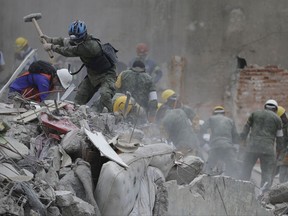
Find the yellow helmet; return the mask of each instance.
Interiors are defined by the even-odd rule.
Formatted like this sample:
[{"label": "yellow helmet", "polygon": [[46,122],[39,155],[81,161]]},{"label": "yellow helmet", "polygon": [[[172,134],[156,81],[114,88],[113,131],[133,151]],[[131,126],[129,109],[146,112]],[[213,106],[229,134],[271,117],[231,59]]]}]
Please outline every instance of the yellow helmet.
[{"label": "yellow helmet", "polygon": [[162,103],[158,103],[157,105],[157,109],[159,109],[163,104]]},{"label": "yellow helmet", "polygon": [[278,106],[277,114],[280,118],[286,111],[282,106]]},{"label": "yellow helmet", "polygon": [[168,99],[170,97],[175,94],[176,94],[175,91],[174,91],[171,89],[165,89],[167,90],[163,91],[161,96],[164,102],[166,102]]},{"label": "yellow helmet", "polygon": [[[128,97],[124,95],[119,97],[115,100],[113,107],[113,112],[124,112],[125,105],[127,98]],[[127,115],[131,110],[133,105],[131,100],[129,100],[129,103],[127,109]]]},{"label": "yellow helmet", "polygon": [[213,109],[213,113],[215,114],[220,113],[224,113],[225,111],[223,106],[215,106]]},{"label": "yellow helmet", "polygon": [[16,49],[17,52],[21,51],[28,43],[28,40],[26,38],[22,37],[18,37],[15,41]]}]

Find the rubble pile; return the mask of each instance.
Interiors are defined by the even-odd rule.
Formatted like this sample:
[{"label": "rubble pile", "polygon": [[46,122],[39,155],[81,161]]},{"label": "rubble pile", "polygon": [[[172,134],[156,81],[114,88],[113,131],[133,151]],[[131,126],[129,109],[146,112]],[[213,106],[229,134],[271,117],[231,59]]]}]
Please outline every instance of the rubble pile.
[{"label": "rubble pile", "polygon": [[223,176],[208,176],[202,172],[204,162],[198,157],[191,155],[184,156],[176,152],[173,146],[163,141],[155,125],[143,125],[136,128],[118,119],[118,117],[110,113],[96,113],[86,105],[78,107],[69,102],[56,104],[48,101],[45,106],[35,107],[29,110],[22,109],[15,112],[14,107],[4,104],[0,105],[6,109],[5,114],[1,114],[0,135],[0,215],[73,215],[77,216],[98,215],[272,215],[280,210],[273,205],[286,201],[287,195],[282,199],[266,195],[266,200],[262,202],[262,206],[255,196],[254,187],[251,182],[242,181]]}]

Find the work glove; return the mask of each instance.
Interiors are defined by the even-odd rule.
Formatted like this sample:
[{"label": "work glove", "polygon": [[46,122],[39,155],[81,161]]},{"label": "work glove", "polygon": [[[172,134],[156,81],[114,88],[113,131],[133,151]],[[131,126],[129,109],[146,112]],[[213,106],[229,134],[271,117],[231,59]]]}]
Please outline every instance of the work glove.
[{"label": "work glove", "polygon": [[50,43],[47,43],[43,44],[43,46],[45,51],[50,51],[52,48],[52,44]]},{"label": "work glove", "polygon": [[41,37],[42,41],[43,39],[46,40],[47,43],[51,43],[52,42],[52,38],[47,36],[48,35],[42,35]]}]

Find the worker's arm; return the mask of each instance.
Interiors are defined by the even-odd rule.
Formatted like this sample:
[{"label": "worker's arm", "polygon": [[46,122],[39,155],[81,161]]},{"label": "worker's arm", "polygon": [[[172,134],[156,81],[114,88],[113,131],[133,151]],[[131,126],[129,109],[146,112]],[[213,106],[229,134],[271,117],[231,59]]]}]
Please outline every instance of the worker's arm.
[{"label": "worker's arm", "polygon": [[253,122],[253,112],[249,117],[246,123],[243,128],[242,132],[240,134],[240,144],[245,146],[246,144],[246,140]]}]

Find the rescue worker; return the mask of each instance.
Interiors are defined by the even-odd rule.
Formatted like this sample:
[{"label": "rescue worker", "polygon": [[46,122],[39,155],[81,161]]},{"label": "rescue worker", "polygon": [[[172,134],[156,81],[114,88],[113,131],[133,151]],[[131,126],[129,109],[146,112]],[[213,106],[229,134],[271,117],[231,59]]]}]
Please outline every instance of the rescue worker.
[{"label": "rescue worker", "polygon": [[167,89],[163,91],[161,95],[163,101],[163,105],[158,109],[156,117],[156,121],[162,120],[161,119],[165,114],[166,111],[170,109],[181,108],[186,114],[189,120],[191,121],[193,129],[195,132],[199,132],[200,128],[199,123],[199,118],[192,108],[187,105],[185,105],[180,101],[178,96],[175,91],[174,91],[171,89]]},{"label": "rescue worker", "polygon": [[[23,98],[30,99],[37,102],[41,102],[46,99],[51,91],[60,83],[64,89],[68,88],[72,80],[72,76],[67,69],[61,69],[57,70],[48,62],[40,60],[39,61],[33,62],[30,66],[28,70],[22,74],[11,83],[9,87],[10,90],[9,95],[10,100],[15,96],[15,93],[21,94]],[[46,70],[54,70],[54,72],[49,71],[49,74]]]},{"label": "rescue worker", "polygon": [[239,135],[236,128],[234,121],[225,115],[225,111],[223,106],[215,106],[213,110],[213,115],[202,125],[201,129],[204,134],[209,130],[210,136],[209,145],[210,149],[208,154],[208,158],[206,164],[205,169],[207,173],[212,174],[214,169],[218,162],[224,162],[225,166],[225,174],[234,177],[238,177],[237,170],[237,165],[235,160],[236,156],[235,148],[232,145],[238,143],[239,139]]},{"label": "rescue worker", "polygon": [[48,41],[44,46],[45,50],[50,50],[67,57],[79,57],[86,67],[87,69],[87,76],[82,81],[79,86],[79,88],[75,97],[75,103],[80,105],[87,104],[94,94],[99,91],[100,97],[96,104],[96,112],[102,112],[105,106],[109,112],[113,112],[112,98],[115,93],[114,84],[116,80],[116,66],[107,58],[102,49],[100,40],[87,33],[87,29],[86,25],[83,21],[77,20],[70,24],[68,32],[70,38],[52,38],[45,35],[41,37]]},{"label": "rescue worker", "polygon": [[[13,67],[14,71],[21,63],[25,58],[33,49],[29,44],[27,39],[23,37],[18,37],[17,39],[16,37],[15,43],[14,68]],[[21,72],[28,71],[30,65],[34,62],[38,60],[37,54],[36,53],[29,59],[28,60],[23,69]]]},{"label": "rescue worker", "polygon": [[177,151],[179,151],[185,155],[189,154],[198,155],[201,157],[201,155],[199,151],[199,143],[196,135],[193,131],[191,127],[191,123],[182,109],[172,109],[167,111],[164,116],[160,123],[160,127],[168,141],[172,142],[174,146],[175,146]]},{"label": "rescue worker", "polygon": [[245,180],[250,180],[252,170],[255,164],[258,159],[260,160],[261,174],[261,186],[266,190],[270,188],[272,184],[275,171],[276,163],[276,156],[274,148],[274,142],[276,139],[276,149],[281,148],[283,135],[281,119],[276,114],[278,107],[277,101],[270,99],[266,101],[263,110],[258,110],[252,113],[249,117],[240,135],[241,143],[246,147],[246,140],[249,133],[249,139],[247,143],[246,151],[243,160],[243,165],[241,178]]},{"label": "rescue worker", "polygon": [[119,93],[116,93],[113,98],[112,100],[113,102],[113,110],[114,114],[118,117],[120,117],[120,120],[125,120],[123,121],[129,122],[133,124],[137,123],[140,124],[144,124],[148,122],[145,110],[132,98],[131,97],[127,105],[127,109],[125,111],[125,105],[127,100],[127,96],[123,94]]},{"label": "rescue worker", "polygon": [[132,66],[132,68],[127,70],[120,73],[115,84],[117,91],[124,94],[128,91],[132,94],[131,95],[139,105],[145,109],[149,122],[153,122],[155,117],[158,103],[157,98],[157,94],[155,89],[155,85],[152,80],[151,76],[145,72],[145,66],[143,62],[139,61],[135,61]]},{"label": "rescue worker", "polygon": [[153,81],[155,84],[159,82],[159,81],[162,77],[163,73],[160,68],[156,63],[156,62],[149,58],[148,56],[148,52],[149,50],[147,44],[143,43],[138,43],[136,46],[136,52],[137,56],[135,57],[129,62],[128,67],[131,68],[133,63],[137,60],[138,60],[142,61],[145,65],[145,69],[147,73],[151,76]]},{"label": "rescue worker", "polygon": [[278,165],[277,163],[279,170],[279,182],[282,183],[287,182],[288,180],[288,120],[287,116],[286,111],[282,106],[278,106],[278,109],[277,114],[280,118],[282,122],[283,126],[283,145],[281,149],[277,152],[278,154]]}]

